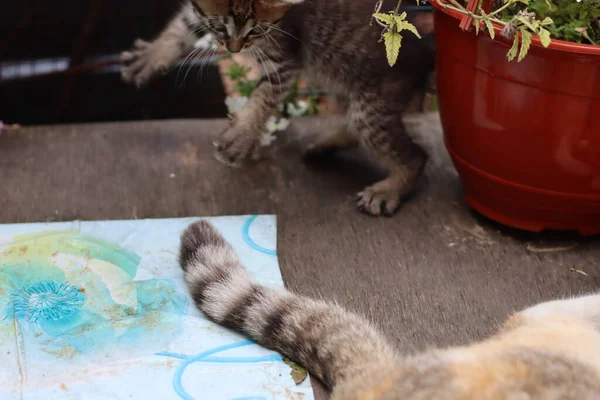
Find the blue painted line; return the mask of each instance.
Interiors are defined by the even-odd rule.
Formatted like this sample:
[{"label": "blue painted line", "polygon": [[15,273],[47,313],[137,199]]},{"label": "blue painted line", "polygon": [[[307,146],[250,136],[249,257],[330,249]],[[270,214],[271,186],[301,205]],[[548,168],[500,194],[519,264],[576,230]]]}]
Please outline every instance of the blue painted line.
[{"label": "blue painted line", "polygon": [[[276,354],[259,357],[205,357],[197,361],[204,363],[250,363],[273,362],[282,362],[282,356]],[[190,357],[188,356],[172,353],[162,352],[155,354],[159,356],[164,356],[183,360],[187,360]]]},{"label": "blue painted line", "polygon": [[255,219],[259,216],[255,215],[251,215],[245,222],[242,228],[242,236],[245,242],[252,248],[258,251],[270,255],[275,256],[277,255],[276,251],[264,248],[252,240],[249,233],[250,228]]},{"label": "blue painted line", "polygon": [[[176,358],[184,361],[176,370],[173,377],[173,383],[174,389],[179,396],[185,400],[194,400],[184,389],[182,383],[182,378],[186,368],[190,365],[197,362],[208,363],[250,363],[273,362],[282,362],[282,356],[275,354],[259,357],[210,357],[211,355],[232,349],[256,344],[253,340],[248,340],[218,347],[205,351],[193,356],[188,356],[177,353],[163,352],[157,353],[154,355]],[[244,397],[232,400],[267,400],[262,397]]]}]

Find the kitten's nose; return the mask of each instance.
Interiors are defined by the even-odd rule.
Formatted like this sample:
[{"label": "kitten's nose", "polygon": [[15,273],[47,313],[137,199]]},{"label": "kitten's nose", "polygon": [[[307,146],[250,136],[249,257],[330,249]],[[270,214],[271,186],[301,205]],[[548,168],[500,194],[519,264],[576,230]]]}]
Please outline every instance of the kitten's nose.
[{"label": "kitten's nose", "polygon": [[237,53],[241,51],[243,47],[243,42],[241,41],[228,41],[226,45],[228,51],[232,53]]}]

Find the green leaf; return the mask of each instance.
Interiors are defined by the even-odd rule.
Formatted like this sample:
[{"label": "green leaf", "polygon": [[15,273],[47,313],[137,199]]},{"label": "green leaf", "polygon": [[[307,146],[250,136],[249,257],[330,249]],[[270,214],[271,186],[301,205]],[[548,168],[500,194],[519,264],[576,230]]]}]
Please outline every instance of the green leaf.
[{"label": "green leaf", "polygon": [[519,44],[519,37],[517,33],[514,38],[513,44],[511,48],[507,54],[507,59],[509,62],[513,60],[517,56],[518,52]]},{"label": "green leaf", "polygon": [[541,42],[544,47],[548,47],[551,41],[550,36],[550,32],[547,30],[543,28],[540,28],[538,35]]},{"label": "green leaf", "polygon": [[376,19],[385,24],[390,25],[392,24],[394,20],[394,16],[392,14],[380,13],[376,13],[372,15],[376,18]]},{"label": "green leaf", "polygon": [[521,30],[522,38],[521,45],[517,61],[519,62],[523,60],[527,54],[531,44],[532,40],[532,34],[527,31],[523,29]]},{"label": "green leaf", "polygon": [[394,18],[397,23],[400,23],[406,20],[407,14],[406,12],[401,13],[403,14],[398,15],[394,15]]},{"label": "green leaf", "polygon": [[492,22],[487,19],[485,19],[484,22],[487,28],[491,38],[494,39],[495,37],[495,31]]},{"label": "green leaf", "polygon": [[399,34],[402,30],[407,30],[411,32],[420,39],[421,37],[416,27],[408,21],[404,21],[400,23],[398,21],[396,24],[396,30]]},{"label": "green leaf", "polygon": [[399,33],[390,31],[383,34],[385,44],[387,57],[389,65],[392,66],[396,63],[401,45],[402,36]]},{"label": "green leaf", "polygon": [[395,24],[395,28],[396,32],[400,33],[403,30],[407,30],[411,32],[417,36],[417,37],[421,38],[421,37],[417,29],[414,25],[407,21],[406,20],[406,16],[407,16],[406,12],[403,12],[402,14],[394,16]]},{"label": "green leaf", "polygon": [[475,28],[476,34],[477,35],[479,34],[480,26],[480,21],[474,20],[473,23]]},{"label": "green leaf", "polygon": [[553,24],[553,20],[549,17],[546,17],[541,23],[542,26],[546,26],[552,24]]}]

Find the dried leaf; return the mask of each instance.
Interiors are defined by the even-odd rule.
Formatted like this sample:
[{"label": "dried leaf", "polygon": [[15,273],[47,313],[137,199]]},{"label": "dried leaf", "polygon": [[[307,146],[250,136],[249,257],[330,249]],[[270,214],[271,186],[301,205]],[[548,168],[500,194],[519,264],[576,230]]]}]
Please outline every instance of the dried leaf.
[{"label": "dried leaf", "polygon": [[291,369],[291,370],[290,374],[292,378],[297,385],[301,384],[308,376],[308,375],[307,371],[303,368],[299,366],[287,358],[283,358],[284,363],[288,365]]},{"label": "dried leaf", "polygon": [[560,252],[567,251],[571,250],[575,248],[580,244],[574,241],[570,241],[568,242],[558,243],[552,242],[547,244],[543,242],[539,243],[530,243],[526,245],[526,249],[530,252],[535,253],[543,253]]},{"label": "dried leaf", "polygon": [[516,28],[513,22],[511,21],[505,25],[501,32],[501,35],[507,39],[513,38],[516,32]]},{"label": "dried leaf", "polygon": [[585,272],[581,270],[575,268],[571,268],[571,270],[569,270],[573,273],[577,273],[585,276],[587,276],[589,275]]}]

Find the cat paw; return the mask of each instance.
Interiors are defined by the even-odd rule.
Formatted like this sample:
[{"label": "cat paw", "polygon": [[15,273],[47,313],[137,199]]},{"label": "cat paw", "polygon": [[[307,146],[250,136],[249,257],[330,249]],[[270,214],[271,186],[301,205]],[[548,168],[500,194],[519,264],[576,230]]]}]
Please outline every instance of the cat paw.
[{"label": "cat paw", "polygon": [[139,39],[135,41],[133,50],[123,52],[120,59],[122,65],[121,76],[124,81],[135,85],[140,88],[157,75],[166,73],[170,65],[168,61],[160,53],[155,47],[155,44]]},{"label": "cat paw", "polygon": [[401,204],[402,192],[390,178],[384,180],[366,188],[357,195],[357,205],[360,211],[369,215],[376,216],[391,216],[397,211]]},{"label": "cat paw", "polygon": [[238,131],[236,128],[230,128],[223,133],[218,141],[214,144],[216,148],[215,157],[218,160],[230,166],[237,167],[246,161],[251,160],[256,160],[260,159],[260,150],[261,146],[259,138],[252,134]]}]

